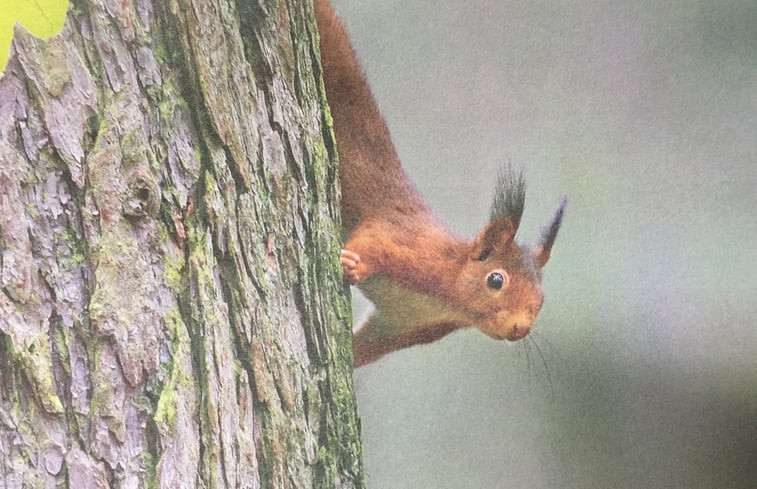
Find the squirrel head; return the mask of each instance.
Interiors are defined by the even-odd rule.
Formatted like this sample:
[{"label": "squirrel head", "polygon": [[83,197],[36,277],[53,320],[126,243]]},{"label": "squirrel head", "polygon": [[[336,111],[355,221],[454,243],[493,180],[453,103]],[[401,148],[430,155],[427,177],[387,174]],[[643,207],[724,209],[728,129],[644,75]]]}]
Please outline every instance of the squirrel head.
[{"label": "squirrel head", "polygon": [[457,278],[458,291],[464,291],[460,298],[472,323],[491,338],[514,341],[523,338],[529,333],[543,302],[543,294],[541,284],[541,269],[547,262],[561,223],[566,203],[565,197],[551,221],[543,230],[537,246],[533,248],[514,241],[523,211],[525,196],[525,184],[522,174],[515,175],[509,167],[499,175],[489,223],[469,246],[460,273]]}]

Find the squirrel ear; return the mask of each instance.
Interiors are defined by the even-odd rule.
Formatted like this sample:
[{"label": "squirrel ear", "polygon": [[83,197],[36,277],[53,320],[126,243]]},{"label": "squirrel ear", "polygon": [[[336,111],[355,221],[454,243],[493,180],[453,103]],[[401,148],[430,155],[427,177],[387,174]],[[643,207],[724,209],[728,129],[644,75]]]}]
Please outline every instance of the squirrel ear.
[{"label": "squirrel ear", "polygon": [[542,231],[539,243],[534,253],[534,262],[538,268],[542,268],[548,261],[551,253],[551,249],[556,239],[567,203],[567,197],[563,197],[562,201],[555,213],[551,221]]},{"label": "squirrel ear", "polygon": [[471,247],[470,258],[474,260],[483,261],[496,249],[504,249],[510,246],[517,230],[517,225],[507,216],[498,216],[491,220],[476,238]]}]

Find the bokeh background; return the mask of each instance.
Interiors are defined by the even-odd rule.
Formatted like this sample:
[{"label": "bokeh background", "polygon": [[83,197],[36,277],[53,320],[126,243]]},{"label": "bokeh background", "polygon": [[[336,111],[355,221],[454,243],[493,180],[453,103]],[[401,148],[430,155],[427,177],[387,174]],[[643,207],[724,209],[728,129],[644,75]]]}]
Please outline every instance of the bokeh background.
[{"label": "bokeh background", "polygon": [[[439,216],[460,234],[474,235],[486,221],[496,169],[507,162],[525,168],[530,188],[519,239],[533,242],[564,193],[570,197],[567,215],[544,278],[546,301],[531,339],[510,345],[492,340],[477,331],[460,331],[435,344],[395,353],[354,373],[361,411],[368,484],[372,489],[521,488],[757,488],[757,3],[753,0],[692,1],[484,0],[459,1],[333,0],[347,24],[406,169]],[[357,317],[365,315],[364,304],[358,304]]]}]

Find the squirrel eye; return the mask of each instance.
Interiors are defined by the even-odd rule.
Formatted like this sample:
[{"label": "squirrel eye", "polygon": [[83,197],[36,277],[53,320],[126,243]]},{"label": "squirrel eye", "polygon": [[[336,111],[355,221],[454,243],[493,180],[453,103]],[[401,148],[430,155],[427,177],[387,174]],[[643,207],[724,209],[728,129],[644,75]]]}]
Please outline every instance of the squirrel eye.
[{"label": "squirrel eye", "polygon": [[505,277],[502,273],[495,272],[488,275],[487,279],[487,283],[488,287],[494,290],[500,290],[503,286],[505,282]]}]

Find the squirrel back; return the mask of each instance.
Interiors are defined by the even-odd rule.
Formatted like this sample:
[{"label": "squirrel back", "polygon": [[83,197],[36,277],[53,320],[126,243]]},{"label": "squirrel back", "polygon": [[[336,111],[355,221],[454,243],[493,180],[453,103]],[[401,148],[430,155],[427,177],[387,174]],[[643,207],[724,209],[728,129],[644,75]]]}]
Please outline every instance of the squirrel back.
[{"label": "squirrel back", "polygon": [[496,339],[519,340],[528,334],[542,305],[541,270],[548,260],[563,216],[564,200],[534,248],[516,242],[514,238],[523,212],[526,187],[522,177],[505,168],[497,180],[490,221],[474,240],[468,242],[449,233],[433,214],[402,169],[387,128],[356,58],[347,33],[328,0],[315,0],[325,89],[333,120],[340,162],[343,228],[346,243],[341,255],[346,280],[360,288],[377,308],[372,316],[353,332],[353,348],[356,367],[371,362],[392,351],[417,344],[432,342],[460,328],[475,327]]}]

